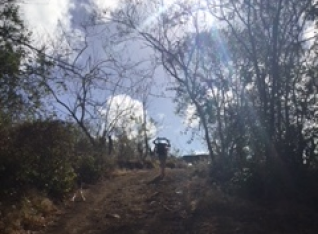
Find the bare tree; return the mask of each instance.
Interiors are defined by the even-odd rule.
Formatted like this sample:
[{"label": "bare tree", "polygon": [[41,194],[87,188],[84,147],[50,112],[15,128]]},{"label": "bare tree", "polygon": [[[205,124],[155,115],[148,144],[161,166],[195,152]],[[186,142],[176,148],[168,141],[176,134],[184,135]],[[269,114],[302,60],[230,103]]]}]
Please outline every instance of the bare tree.
[{"label": "bare tree", "polygon": [[[130,115],[132,110],[122,110],[116,113],[111,119],[108,117],[112,103],[112,98],[118,94],[133,94],[143,82],[149,78],[149,69],[142,67],[142,61],[134,62],[124,56],[125,47],[116,47],[109,42],[110,34],[104,34],[108,29],[106,26],[98,30],[92,26],[83,26],[82,33],[75,41],[71,34],[64,32],[58,43],[48,51],[48,57],[55,64],[54,68],[51,72],[51,77],[47,78],[45,84],[53,99],[50,101],[53,105],[64,118],[70,118],[74,120],[83,131],[88,138],[92,145],[104,148],[106,141],[106,137],[113,131],[117,121],[125,115]],[[99,41],[96,35],[104,37]],[[97,49],[93,47],[97,45]]]},{"label": "bare tree", "polygon": [[[186,89],[182,90],[189,95],[190,100],[195,106],[201,117],[201,123],[204,129],[206,142],[208,146],[211,157],[214,157],[208,123],[204,115],[204,107],[198,102],[197,97],[199,94],[196,89],[197,85],[195,81],[197,76],[196,71],[195,62],[192,61],[194,54],[192,53],[185,55],[185,50],[192,49],[184,47],[192,45],[183,43],[187,30],[189,26],[194,26],[195,30],[199,30],[198,23],[198,15],[192,13],[192,7],[191,3],[184,1],[176,2],[172,5],[166,6],[163,1],[140,1],[136,2],[122,1],[122,8],[112,14],[111,21],[117,24],[120,32],[119,36],[122,42],[123,35],[126,36],[126,40],[130,40],[133,38],[140,40],[155,51],[156,60],[160,65],[164,67],[169,76],[174,77],[177,82],[177,89]],[[98,20],[103,20],[103,14],[96,16]],[[149,18],[147,17],[154,12],[154,17]],[[194,66],[190,69],[190,63]],[[190,23],[193,19],[194,23]]]}]

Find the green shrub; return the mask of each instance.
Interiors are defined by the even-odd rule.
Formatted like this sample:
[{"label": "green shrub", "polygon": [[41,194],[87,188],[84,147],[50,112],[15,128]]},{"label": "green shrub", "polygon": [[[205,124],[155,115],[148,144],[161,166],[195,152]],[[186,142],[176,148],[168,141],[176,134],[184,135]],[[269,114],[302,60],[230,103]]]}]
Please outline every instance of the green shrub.
[{"label": "green shrub", "polygon": [[93,183],[101,177],[102,173],[102,165],[99,165],[98,162],[97,157],[95,157],[92,155],[87,155],[80,157],[77,167],[76,171],[78,176],[80,176],[83,183]]},{"label": "green shrub", "polygon": [[265,164],[258,164],[254,163],[248,166],[242,170],[235,173],[230,182],[229,187],[237,194],[246,197],[250,199],[257,200],[277,201],[284,200],[296,197],[297,190],[299,192],[300,187],[294,175],[286,170],[287,169],[276,164],[269,165]]},{"label": "green shrub", "polygon": [[70,191],[73,186],[75,175],[71,162],[74,155],[74,146],[73,125],[60,121],[54,121],[48,120],[44,121],[27,122],[12,128],[1,134],[5,136],[5,142],[2,142],[0,150],[0,160],[1,166],[0,170],[1,186],[5,191],[13,189],[22,189],[25,187],[34,187],[47,192],[55,196],[60,196]]},{"label": "green shrub", "polygon": [[105,172],[107,173],[114,168],[114,164],[110,159],[105,157],[99,148],[94,147],[80,131],[72,124],[57,120],[49,120],[41,121],[27,122],[14,127],[0,128],[0,194],[8,195],[16,191],[22,191],[28,188],[35,188],[46,192],[55,197],[60,197],[69,192],[73,189],[77,178],[79,175],[84,183],[93,183],[102,176]]},{"label": "green shrub", "polygon": [[21,187],[24,183],[24,181],[21,181],[20,175],[22,171],[23,163],[19,160],[13,146],[13,141],[10,129],[1,127],[0,130],[0,195],[7,195],[12,194],[15,190],[15,188]]}]

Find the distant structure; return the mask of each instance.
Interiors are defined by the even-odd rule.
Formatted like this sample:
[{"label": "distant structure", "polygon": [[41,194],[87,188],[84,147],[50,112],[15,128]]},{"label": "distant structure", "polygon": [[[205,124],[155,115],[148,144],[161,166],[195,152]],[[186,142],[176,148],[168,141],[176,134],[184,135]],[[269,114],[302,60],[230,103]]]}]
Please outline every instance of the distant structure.
[{"label": "distant structure", "polygon": [[182,158],[185,162],[195,164],[201,161],[208,161],[210,159],[210,155],[206,154],[198,154],[196,155],[186,155],[182,156]]}]

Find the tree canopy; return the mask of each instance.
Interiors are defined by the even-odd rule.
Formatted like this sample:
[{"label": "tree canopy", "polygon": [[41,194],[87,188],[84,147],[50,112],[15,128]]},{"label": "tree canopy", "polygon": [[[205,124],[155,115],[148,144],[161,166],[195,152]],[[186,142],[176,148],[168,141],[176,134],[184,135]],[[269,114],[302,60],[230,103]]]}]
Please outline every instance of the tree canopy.
[{"label": "tree canopy", "polygon": [[20,18],[19,8],[16,1],[1,0],[0,17],[0,104],[1,122],[5,119],[15,122],[21,119],[25,119],[36,114],[38,114],[41,106],[41,100],[45,95],[45,90],[40,87],[42,87],[41,82],[45,73],[44,65],[45,63],[44,58],[39,56],[38,51],[30,50],[31,42],[31,33],[25,25],[24,21]]}]

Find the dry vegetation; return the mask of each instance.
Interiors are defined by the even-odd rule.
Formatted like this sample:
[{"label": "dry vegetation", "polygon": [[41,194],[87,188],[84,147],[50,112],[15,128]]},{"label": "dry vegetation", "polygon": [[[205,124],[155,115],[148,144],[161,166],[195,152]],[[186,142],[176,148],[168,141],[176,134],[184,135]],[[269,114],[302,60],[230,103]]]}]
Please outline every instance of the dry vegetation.
[{"label": "dry vegetation", "polygon": [[39,191],[34,190],[26,192],[20,200],[16,201],[10,201],[6,200],[2,202],[0,206],[1,210],[0,223],[0,227],[1,233],[7,234],[20,233],[28,233],[31,231],[35,232],[41,230],[51,223],[54,218],[59,212],[57,207],[52,200]]}]

